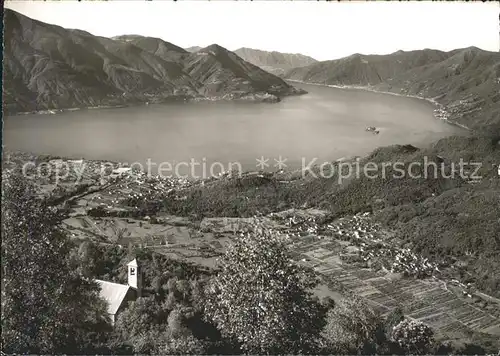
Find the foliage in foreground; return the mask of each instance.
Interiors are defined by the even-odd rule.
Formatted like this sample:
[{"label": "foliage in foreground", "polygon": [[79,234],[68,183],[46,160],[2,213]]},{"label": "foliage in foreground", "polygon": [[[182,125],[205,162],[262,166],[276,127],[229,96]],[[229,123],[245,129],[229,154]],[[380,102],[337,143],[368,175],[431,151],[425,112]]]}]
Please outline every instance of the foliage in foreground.
[{"label": "foliage in foreground", "polygon": [[327,319],[328,321],[323,334],[330,349],[342,353],[351,353],[372,354],[382,351],[376,349],[385,344],[385,337],[382,318],[371,310],[361,298],[354,295],[350,295],[336,304],[334,308],[329,311]]},{"label": "foliage in foreground", "polygon": [[398,343],[401,348],[408,353],[415,354],[425,354],[429,352],[434,341],[433,339],[434,333],[430,327],[421,322],[413,320],[403,320],[393,328],[391,338]]},{"label": "foliage in foreground", "polygon": [[[280,236],[259,226],[250,234],[237,238],[221,260],[221,269],[217,275],[145,250],[128,250],[115,246],[106,246],[89,243],[71,246],[67,238],[57,227],[61,217],[58,211],[49,206],[46,201],[37,199],[32,186],[17,175],[5,176],[2,185],[2,351],[10,353],[129,354],[134,353],[157,354],[188,354],[289,353],[322,354],[352,353],[359,354],[400,354],[432,352],[438,350],[432,340],[432,330],[422,324],[405,321],[401,312],[392,313],[386,320],[375,314],[358,298],[351,296],[332,305],[319,303],[309,291],[317,284],[313,273],[294,264]],[[91,280],[97,278],[125,283],[125,266],[132,256],[137,257],[146,271],[144,285],[149,295],[131,303],[118,317],[114,331],[106,322],[106,305],[98,296],[97,286]],[[484,353],[484,349],[473,345],[464,345],[463,352]],[[440,347],[441,351],[452,352],[451,348]]]},{"label": "foliage in foreground", "polygon": [[87,347],[93,348],[100,343],[93,331],[107,329],[106,314],[106,306],[99,299],[97,285],[75,273],[68,264],[69,240],[57,228],[60,216],[57,210],[47,205],[45,201],[37,199],[32,186],[17,173],[4,175],[2,181],[2,260],[2,350],[9,353],[49,353],[68,352],[75,349],[80,352],[91,351]]},{"label": "foliage in foreground", "polygon": [[313,299],[310,291],[317,283],[315,276],[293,262],[281,238],[257,226],[255,233],[239,236],[228,249],[220,262],[220,272],[212,281],[207,291],[208,296],[205,311],[208,318],[214,322],[225,336],[239,340],[244,350],[251,353],[301,353],[313,351],[317,340],[324,325],[324,316],[326,309],[317,301]]}]

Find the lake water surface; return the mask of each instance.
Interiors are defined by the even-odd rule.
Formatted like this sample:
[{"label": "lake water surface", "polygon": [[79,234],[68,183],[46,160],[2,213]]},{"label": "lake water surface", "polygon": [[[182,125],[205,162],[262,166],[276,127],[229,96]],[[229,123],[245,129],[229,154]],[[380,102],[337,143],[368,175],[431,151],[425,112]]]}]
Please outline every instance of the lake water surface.
[{"label": "lake water surface", "polygon": [[[98,159],[145,164],[150,158],[153,172],[156,164],[166,162],[163,167],[178,167],[180,172],[186,172],[187,165],[192,159],[215,171],[237,162],[246,170],[256,170],[257,159],[263,157],[268,159],[269,169],[274,170],[275,159],[283,158],[287,169],[299,168],[316,158],[316,163],[368,153],[377,147],[395,144],[411,144],[422,146],[445,136],[461,133],[461,129],[434,118],[432,105],[426,101],[358,90],[341,89],[294,83],[308,91],[306,95],[286,98],[277,104],[222,102],[209,102],[154,105],[123,108],[86,110],[60,113],[53,115],[24,115],[9,117],[4,120],[4,144],[7,149],[50,154],[77,158]],[[375,126],[381,131],[378,135],[364,131],[369,126]],[[198,176],[202,168],[200,164],[195,168]]]}]

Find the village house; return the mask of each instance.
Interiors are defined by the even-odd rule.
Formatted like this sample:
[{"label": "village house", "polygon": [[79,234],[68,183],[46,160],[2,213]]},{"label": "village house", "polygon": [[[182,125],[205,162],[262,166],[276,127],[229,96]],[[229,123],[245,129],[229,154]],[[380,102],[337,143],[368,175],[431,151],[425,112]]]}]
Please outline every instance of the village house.
[{"label": "village house", "polygon": [[130,174],[132,172],[132,168],[128,167],[118,167],[120,168],[113,169],[109,177],[109,178],[114,179],[121,178],[125,176],[126,174]]},{"label": "village house", "polygon": [[118,314],[125,308],[128,302],[133,301],[142,296],[142,272],[136,258],[127,264],[128,272],[128,284],[122,284],[100,280],[96,280],[100,287],[100,295],[108,304],[108,313],[112,325],[114,325]]}]

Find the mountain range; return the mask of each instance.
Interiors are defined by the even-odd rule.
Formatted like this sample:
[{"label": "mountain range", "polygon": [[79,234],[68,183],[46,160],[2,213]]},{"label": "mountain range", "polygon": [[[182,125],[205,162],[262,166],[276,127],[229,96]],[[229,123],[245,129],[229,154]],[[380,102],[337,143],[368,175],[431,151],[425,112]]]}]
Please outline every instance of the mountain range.
[{"label": "mountain range", "polygon": [[433,100],[447,108],[449,121],[474,129],[495,128],[500,132],[500,53],[485,51],[474,47],[446,52],[428,49],[405,52],[400,51],[387,55],[370,55],[356,54],[336,60],[324,61],[287,71],[283,77],[287,79],[311,83],[340,86],[353,86],[406,95],[413,95]]},{"label": "mountain range", "polygon": [[236,49],[234,52],[243,59],[267,71],[276,75],[282,75],[289,69],[306,66],[319,62],[311,57],[300,54],[283,53],[274,51],[271,52],[248,48],[243,48]]},{"label": "mountain range", "polygon": [[203,48],[199,46],[192,46],[184,49],[187,49],[185,50],[192,53],[195,52],[199,51],[199,50]]},{"label": "mountain range", "polygon": [[[234,53],[244,60],[255,65],[268,72],[276,75],[281,76],[287,71],[294,68],[310,65],[319,62],[315,59],[308,56],[296,53],[285,53],[274,51],[267,51],[256,49],[242,47],[234,51]],[[185,48],[189,52],[193,53],[202,49],[202,47],[196,46]]]},{"label": "mountain range", "polygon": [[279,101],[281,96],[305,93],[277,77],[244,60],[221,46],[214,44],[193,53],[158,38],[128,35],[111,38],[100,37],[81,30],[67,29],[35,20],[6,8],[4,15],[4,46],[3,97],[5,113],[12,113],[81,107],[112,106],[134,103],[155,102],[184,99],[237,99],[271,101]]}]

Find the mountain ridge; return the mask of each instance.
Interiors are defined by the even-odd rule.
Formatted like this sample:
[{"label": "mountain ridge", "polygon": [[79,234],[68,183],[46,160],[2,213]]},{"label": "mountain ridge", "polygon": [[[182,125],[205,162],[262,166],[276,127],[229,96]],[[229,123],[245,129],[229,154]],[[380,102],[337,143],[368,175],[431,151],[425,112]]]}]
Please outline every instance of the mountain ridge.
[{"label": "mountain ridge", "polygon": [[278,75],[283,75],[287,70],[312,64],[318,62],[315,58],[298,53],[284,53],[276,51],[267,51],[245,47],[241,47],[233,52],[243,59],[271,73]]},{"label": "mountain ridge", "polygon": [[[221,46],[217,46],[218,57],[202,58],[204,54],[193,54],[173,44],[158,38],[135,35],[124,35],[111,38],[95,36],[85,31],[65,28],[32,19],[7,8],[4,14],[4,107],[7,114],[38,111],[103,106],[115,106],[176,100],[207,100],[236,99],[274,102],[287,95],[304,94],[301,90],[296,89],[281,79],[248,63]],[[217,85],[207,82],[207,78],[212,78]],[[220,63],[219,59],[224,59],[226,63]]]},{"label": "mountain ridge", "polygon": [[196,52],[201,49],[203,48],[199,46],[192,46],[190,47],[185,48],[185,50],[192,53],[192,52]]},{"label": "mountain ridge", "polygon": [[309,83],[338,86],[354,86],[379,91],[420,97],[434,100],[445,108],[447,120],[477,130],[500,125],[500,54],[496,52],[488,52],[475,47],[468,47],[447,52],[429,49],[410,51],[399,51],[386,55],[368,55],[356,54],[336,60],[324,61],[303,67],[291,69],[284,74],[283,78]]}]

